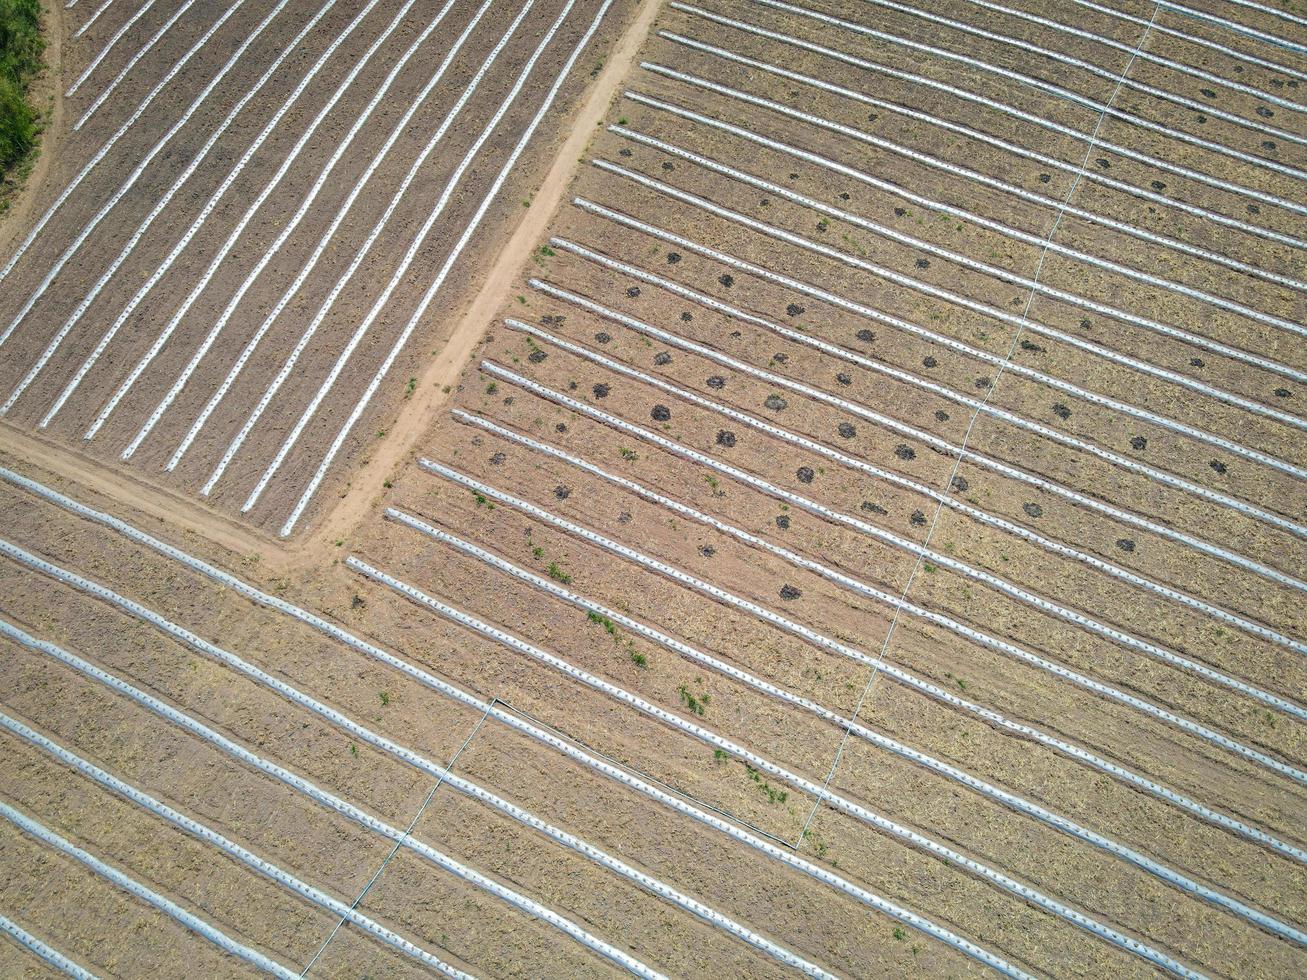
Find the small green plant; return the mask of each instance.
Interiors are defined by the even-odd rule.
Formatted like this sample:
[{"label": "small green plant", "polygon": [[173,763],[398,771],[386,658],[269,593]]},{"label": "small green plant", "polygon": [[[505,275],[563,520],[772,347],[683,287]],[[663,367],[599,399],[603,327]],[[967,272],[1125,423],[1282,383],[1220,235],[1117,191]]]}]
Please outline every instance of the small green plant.
[{"label": "small green plant", "polygon": [[625,116],[619,118],[618,125],[625,126],[629,123]]},{"label": "small green plant", "polygon": [[595,611],[589,611],[587,614],[588,621],[595,624],[602,625],[605,631],[611,636],[616,638],[617,633],[617,629],[614,623],[607,617]]},{"label": "small green plant", "polygon": [[548,244],[542,246],[537,250],[542,257],[554,257],[556,253]]},{"label": "small green plant", "polygon": [[382,706],[389,706],[391,698],[389,693],[385,691],[381,691],[378,696]]},{"label": "small green plant", "polygon": [[729,757],[727,753],[719,748],[714,750],[714,760],[719,763],[727,761]]},{"label": "small green plant", "polygon": [[497,383],[492,381],[493,382],[488,383],[485,389],[486,395],[493,395],[497,392],[498,388]]},{"label": "small green plant", "polygon": [[526,305],[527,301],[525,296],[519,293],[516,297],[517,301],[521,304]]},{"label": "small green plant", "polygon": [[894,940],[903,941],[906,937],[906,931],[900,926],[896,926],[893,931]]},{"label": "small green plant", "polygon": [[355,743],[351,742],[349,745],[349,751],[353,757],[357,758],[358,754],[358,750]]},{"label": "small green plant", "polygon": [[937,566],[928,561],[923,563],[923,567],[924,571],[928,574],[932,574],[937,571]]},{"label": "small green plant", "polygon": [[631,661],[638,667],[643,668],[647,668],[648,661],[646,655],[636,652],[631,652],[630,657]]},{"label": "small green plant", "polygon": [[405,398],[410,398],[416,389],[417,383],[417,379],[411,376],[406,385]]},{"label": "small green plant", "polygon": [[619,452],[623,459],[629,461],[634,461],[639,458],[637,452],[625,447],[621,447]]},{"label": "small green plant", "polygon": [[545,553],[543,548],[539,546],[534,546],[532,549],[532,555],[537,559],[543,558]]},{"label": "small green plant", "polygon": [[493,509],[493,503],[491,503],[485,495],[477,491],[471,491],[478,507],[488,507],[489,509]]},{"label": "small green plant", "polygon": [[392,481],[386,479],[383,483],[383,487],[387,489],[392,489],[393,485]]},{"label": "small green plant", "polygon": [[559,567],[556,562],[551,562],[547,570],[547,574],[552,578],[564,584],[570,584],[572,581],[572,576]]},{"label": "small green plant", "polygon": [[704,478],[706,483],[712,490],[717,491],[720,482],[712,475],[706,475]]},{"label": "small green plant", "polygon": [[818,221],[816,226],[819,231],[824,232],[828,230],[828,222],[823,218]]},{"label": "small green plant", "polygon": [[697,696],[693,694],[683,685],[678,688],[682,703],[693,713],[702,716],[705,714],[707,704],[709,699],[708,695]]}]

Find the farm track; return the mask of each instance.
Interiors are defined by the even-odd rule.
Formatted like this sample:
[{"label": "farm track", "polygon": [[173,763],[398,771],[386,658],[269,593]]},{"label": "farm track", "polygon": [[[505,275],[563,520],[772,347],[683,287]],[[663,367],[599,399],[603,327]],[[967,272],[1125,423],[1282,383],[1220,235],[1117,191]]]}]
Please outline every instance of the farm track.
[{"label": "farm track", "polygon": [[180,0],[73,0],[61,13],[66,125],[0,256],[0,458],[0,741],[14,764],[0,786],[0,973],[158,974],[184,956],[206,975],[957,976],[1291,976],[1307,971],[1307,509],[1307,319],[1307,22],[1254,0],[1041,6],[1021,0],[643,0],[237,1],[221,8]]}]

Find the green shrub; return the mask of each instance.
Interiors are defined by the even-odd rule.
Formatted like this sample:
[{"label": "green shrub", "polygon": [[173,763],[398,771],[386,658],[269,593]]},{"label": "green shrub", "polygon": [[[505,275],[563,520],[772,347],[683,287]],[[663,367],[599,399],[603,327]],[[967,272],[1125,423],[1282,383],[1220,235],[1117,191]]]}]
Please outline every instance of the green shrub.
[{"label": "green shrub", "polygon": [[24,157],[33,147],[40,129],[38,112],[26,100],[28,85],[40,69],[44,42],[40,32],[40,0],[0,0],[0,171],[6,171]]}]

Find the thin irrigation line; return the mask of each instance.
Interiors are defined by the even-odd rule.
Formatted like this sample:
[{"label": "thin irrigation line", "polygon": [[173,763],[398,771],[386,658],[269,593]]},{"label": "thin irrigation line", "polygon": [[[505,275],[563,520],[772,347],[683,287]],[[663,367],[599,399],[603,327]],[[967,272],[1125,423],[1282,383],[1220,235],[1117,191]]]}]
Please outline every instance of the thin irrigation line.
[{"label": "thin irrigation line", "polygon": [[[471,731],[453,755],[442,773],[428,793],[401,837],[397,840],[374,874],[365,885],[349,908],[350,912],[356,910],[375,884],[390,862],[408,839],[430,803],[461,755],[478,733],[492,709],[500,701],[496,696],[487,701],[483,712]],[[305,967],[299,976],[303,980],[322,956],[331,942],[348,919],[348,915],[342,915],[321,946]]]},{"label": "thin irrigation line", "polygon": [[[1125,79],[1147,39],[1161,7],[1160,0],[1155,5],[1151,17],[1117,83],[1116,87],[1101,112],[1087,143],[1083,160],[1047,236],[1033,275],[1033,282],[1038,283],[1051,241],[1059,228],[1067,207],[1079,185],[1097,141],[1098,134],[1110,108],[1124,85]],[[1037,292],[1032,286],[1021,316],[1022,322],[1014,334],[1004,361],[998,367],[994,379],[972,415],[960,444],[962,452],[956,458],[945,486],[951,486],[956,477],[975,425],[985,405],[989,403],[1018,345]],[[885,660],[908,593],[920,570],[925,555],[918,555],[902,591],[869,679],[850,717],[851,722],[856,722],[866,699],[870,696],[881,667]],[[851,734],[851,728],[846,725],[822,789],[827,790],[834,777]],[[796,851],[806,836],[808,828],[819,808],[821,797],[817,798],[805,820],[794,846]],[[929,548],[944,506],[942,500],[937,505],[922,546]]]}]

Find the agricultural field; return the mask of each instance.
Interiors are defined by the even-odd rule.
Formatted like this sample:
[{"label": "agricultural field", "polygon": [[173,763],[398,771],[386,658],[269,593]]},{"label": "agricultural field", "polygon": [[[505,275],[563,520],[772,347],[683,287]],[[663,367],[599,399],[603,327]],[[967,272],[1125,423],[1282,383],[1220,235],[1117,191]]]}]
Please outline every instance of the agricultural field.
[{"label": "agricultural field", "polygon": [[70,88],[45,175],[0,234],[12,256],[0,275],[0,398],[0,734],[11,761],[0,788],[0,971],[6,975],[669,976],[1291,977],[1307,974],[1307,130],[1307,15],[1286,1],[690,0],[408,3],[203,5],[73,1],[57,48]]}]

